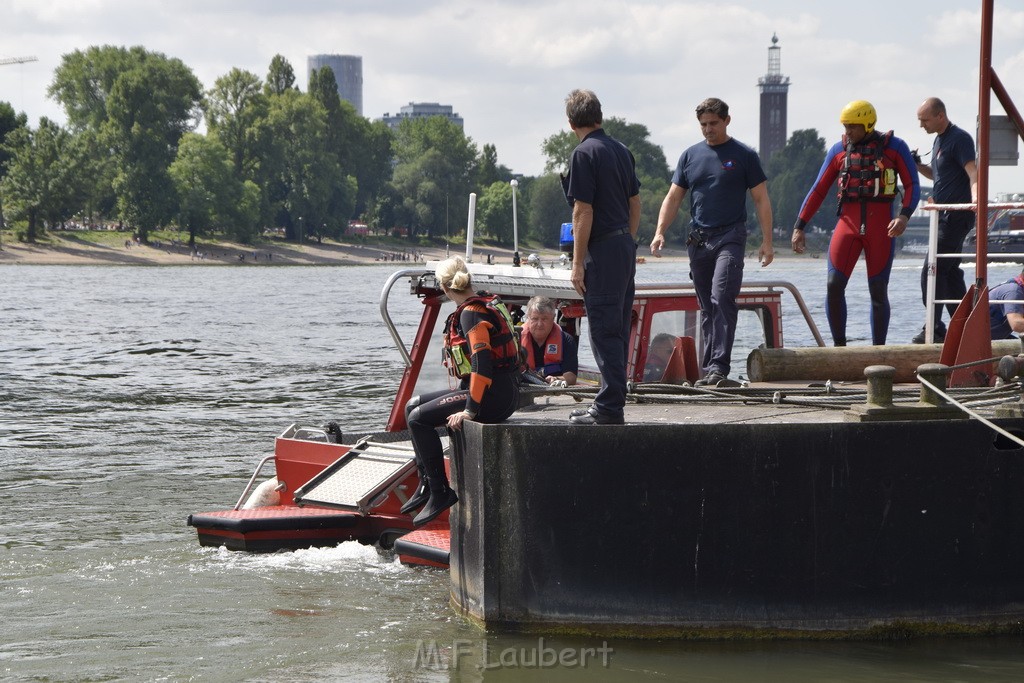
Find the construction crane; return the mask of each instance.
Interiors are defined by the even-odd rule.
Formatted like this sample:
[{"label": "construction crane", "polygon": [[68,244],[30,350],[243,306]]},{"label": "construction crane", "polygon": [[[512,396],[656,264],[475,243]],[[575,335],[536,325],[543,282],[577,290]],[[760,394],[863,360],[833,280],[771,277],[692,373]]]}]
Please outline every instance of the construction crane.
[{"label": "construction crane", "polygon": [[13,64],[25,64],[23,63],[38,61],[38,59],[34,56],[28,56],[24,57],[0,58],[0,66],[4,65]]}]

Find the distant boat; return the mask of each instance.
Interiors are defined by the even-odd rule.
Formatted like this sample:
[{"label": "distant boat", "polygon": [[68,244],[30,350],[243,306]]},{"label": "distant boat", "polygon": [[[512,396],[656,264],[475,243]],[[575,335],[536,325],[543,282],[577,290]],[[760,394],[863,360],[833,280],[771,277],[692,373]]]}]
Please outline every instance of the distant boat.
[{"label": "distant boat", "polygon": [[[1013,229],[989,232],[987,240],[987,249],[989,262],[1015,262],[1024,263],[1024,230]],[[965,252],[976,252],[976,234],[972,233],[965,242]]]}]

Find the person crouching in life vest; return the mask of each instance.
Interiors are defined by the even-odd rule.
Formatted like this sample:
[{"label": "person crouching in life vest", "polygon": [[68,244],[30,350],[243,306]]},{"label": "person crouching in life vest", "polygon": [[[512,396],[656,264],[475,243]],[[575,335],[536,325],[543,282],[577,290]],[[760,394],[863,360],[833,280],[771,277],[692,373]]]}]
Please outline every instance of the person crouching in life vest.
[{"label": "person crouching in life vest", "polygon": [[525,323],[521,332],[521,346],[525,352],[527,369],[538,373],[550,384],[557,381],[564,381],[567,386],[577,384],[578,360],[575,340],[560,327],[554,324],[556,307],[554,302],[548,297],[535,296],[527,302],[525,314]]},{"label": "person crouching in life vest", "polygon": [[[903,234],[919,200],[920,188],[917,168],[907,144],[889,132],[881,135],[875,128],[877,117],[874,107],[868,101],[856,100],[846,105],[839,116],[846,134],[830,148],[815,180],[800,209],[791,240],[795,253],[803,253],[806,247],[804,231],[838,177],[838,219],[829,245],[826,314],[835,346],[845,346],[847,315],[845,292],[849,279],[862,251],[865,257],[871,306],[871,332],[873,345],[885,344],[890,316],[887,288],[895,251],[895,238]],[[902,186],[903,194],[899,212],[893,216],[897,193],[897,176]]]},{"label": "person crouching in life vest", "polygon": [[466,419],[488,423],[498,423],[508,418],[518,406],[518,378],[521,368],[518,340],[507,310],[497,297],[472,292],[470,275],[462,258],[453,256],[437,265],[436,278],[446,296],[456,304],[456,310],[445,323],[444,358],[450,372],[461,381],[458,390],[444,389],[419,395],[411,399],[406,406],[406,417],[420,474],[421,485],[401,510],[407,514],[423,506],[412,522],[417,528],[431,521],[458,501],[457,495],[450,487],[445,470],[442,442],[435,428],[446,425],[449,430],[460,431]]}]

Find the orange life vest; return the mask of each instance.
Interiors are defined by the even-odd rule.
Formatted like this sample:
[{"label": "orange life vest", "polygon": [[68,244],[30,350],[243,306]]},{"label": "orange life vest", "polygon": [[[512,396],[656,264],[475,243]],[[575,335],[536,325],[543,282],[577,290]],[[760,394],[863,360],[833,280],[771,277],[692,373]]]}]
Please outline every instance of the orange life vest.
[{"label": "orange life vest", "polygon": [[839,202],[864,201],[892,202],[896,195],[896,170],[894,161],[884,153],[893,134],[890,130],[883,135],[875,132],[857,144],[848,141],[847,136],[842,137],[846,151],[844,156],[838,194]]},{"label": "orange life vest", "polygon": [[558,325],[553,325],[551,330],[543,345],[542,366],[535,356],[535,345],[528,326],[524,326],[521,333],[521,346],[525,351],[528,368],[539,370],[545,376],[558,375],[562,374],[562,364],[564,350],[563,345],[563,337],[561,329]]},{"label": "orange life vest", "polygon": [[489,313],[496,325],[496,332],[492,331],[490,340],[493,356],[493,368],[496,373],[518,372],[521,368],[521,355],[518,336],[514,332],[511,317],[506,307],[497,295],[479,293],[462,303],[448,318],[445,324],[443,362],[453,376],[462,379],[472,372],[472,351],[465,333],[460,324],[461,313],[467,307],[472,307],[476,310]]}]

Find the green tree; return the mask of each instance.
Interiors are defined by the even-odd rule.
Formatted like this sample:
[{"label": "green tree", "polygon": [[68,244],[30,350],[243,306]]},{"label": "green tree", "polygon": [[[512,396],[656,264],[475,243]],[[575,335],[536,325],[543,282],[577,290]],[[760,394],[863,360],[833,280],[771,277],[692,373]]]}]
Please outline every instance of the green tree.
[{"label": "green tree", "polygon": [[513,176],[511,169],[498,163],[498,158],[496,148],[493,144],[484,144],[482,150],[478,163],[477,178],[478,187],[486,189],[495,182],[508,182],[512,180]]},{"label": "green tree", "polygon": [[[6,174],[6,166],[12,155],[4,146],[8,135],[17,129],[27,127],[27,118],[24,113],[16,114],[12,106],[6,102],[0,102],[0,184]],[[3,196],[0,192],[0,231],[4,230]],[[0,240],[0,248],[2,248],[2,240]]]},{"label": "green tree", "polygon": [[394,137],[392,130],[382,121],[369,122],[366,118],[357,117],[356,121],[361,133],[361,139],[365,141],[365,146],[357,150],[360,160],[357,171],[358,188],[356,214],[364,213],[379,203],[381,197],[386,197],[393,172],[393,159],[392,148]]},{"label": "green tree", "polygon": [[[477,204],[476,222],[479,233],[492,238],[504,245],[512,245],[514,236],[513,209],[512,188],[509,182],[496,181],[486,188],[478,199]],[[516,202],[516,211],[520,233],[520,238],[524,237],[527,225],[526,219],[525,202],[520,194]]]},{"label": "green tree", "polygon": [[542,148],[546,161],[545,162],[544,173],[559,173],[564,175],[568,172],[569,162],[573,151],[580,142],[572,131],[561,131],[550,136],[543,141]]},{"label": "green tree", "polygon": [[272,57],[263,91],[268,95],[281,95],[290,90],[295,90],[295,78],[294,71],[291,65],[286,58],[279,54]]},{"label": "green tree", "polygon": [[17,129],[8,134],[4,149],[10,155],[7,165],[7,173],[0,185],[0,192],[4,196],[7,207],[13,217],[28,222],[24,240],[33,244],[45,228],[44,220],[54,224],[64,221],[77,211],[76,203],[82,192],[77,179],[81,176],[79,164],[81,156],[70,133],[46,118],[41,118],[38,130],[34,131],[26,127]]},{"label": "green tree", "polygon": [[567,203],[561,183],[557,175],[553,173],[548,173],[535,179],[530,183],[528,191],[529,201],[528,226],[527,235],[547,247],[557,247],[559,243],[561,224],[572,220],[572,213]]},{"label": "green tree", "polygon": [[[669,189],[671,179],[665,178],[648,178],[642,180],[640,196],[641,202],[641,219],[637,237],[642,249],[653,238],[657,223],[662,202]],[[689,232],[688,226],[690,221],[689,198],[683,201],[676,219],[668,227],[667,241],[681,247],[684,244]]]},{"label": "green tree", "polygon": [[189,231],[189,246],[194,250],[196,237],[208,233],[217,225],[229,226],[231,235],[247,242],[253,232],[253,225],[244,225],[245,216],[239,216],[244,191],[243,183],[235,177],[228,152],[217,140],[193,133],[187,133],[180,142],[175,161],[169,166],[169,173],[174,185],[178,199],[178,223]]},{"label": "green tree", "polygon": [[354,110],[348,103],[343,103],[338,93],[336,80],[332,69],[326,66],[310,73],[309,95],[320,104],[325,113],[325,152],[333,155],[337,161],[339,173],[345,180],[333,186],[329,200],[328,213],[332,223],[323,225],[325,233],[335,237],[340,237],[347,222],[354,215],[358,183],[356,175],[358,171],[357,150],[364,145],[355,121]]},{"label": "green tree", "polygon": [[114,184],[121,216],[135,227],[141,240],[145,243],[151,230],[169,221],[174,213],[174,192],[167,189],[172,186],[167,169],[175,157],[178,141],[196,122],[201,95],[201,85],[192,72],[180,60],[168,58],[158,53],[149,53],[143,61],[118,76],[111,90],[107,104],[108,119],[105,125],[106,138],[112,147],[117,163],[117,173]]},{"label": "green tree", "polygon": [[327,134],[324,108],[308,95],[291,89],[281,94],[271,97],[268,117],[265,128],[271,147],[270,154],[273,176],[268,179],[277,220],[286,227],[286,237],[302,241],[309,236],[336,229],[342,218],[332,212],[331,199],[338,185],[347,185],[345,192],[355,195],[354,179],[341,177],[335,154],[325,153]]},{"label": "green tree", "polygon": [[[662,200],[668,190],[671,174],[663,149],[649,140],[649,130],[645,125],[630,123],[618,117],[610,117],[602,124],[607,134],[623,143],[632,153],[636,162],[636,173],[640,181],[641,217],[638,239],[642,242],[652,239]],[[561,131],[546,138],[542,146],[546,158],[545,173],[567,173],[570,159],[573,151],[580,142],[572,131]],[[680,228],[688,219],[688,209],[685,203],[683,209],[669,228],[668,237],[670,241],[685,242],[686,232]],[[547,237],[545,244],[557,240],[557,235]]]},{"label": "green tree", "polygon": [[[91,133],[97,137],[87,142],[100,166],[92,178],[102,178],[114,168],[112,183],[121,217],[137,228],[141,239],[145,240],[150,230],[170,219],[174,208],[174,197],[166,170],[174,159],[177,143],[182,134],[194,127],[199,116],[200,84],[191,71],[179,60],[138,47],[101,46],[66,54],[56,72],[49,91],[63,106],[73,130]],[[95,204],[101,192],[94,186],[90,193]]]},{"label": "green tree", "polygon": [[392,176],[392,159],[391,148],[393,135],[389,127],[382,122],[372,123],[357,114],[353,106],[339,97],[334,71],[326,66],[310,74],[309,93],[327,110],[328,136],[328,146],[336,153],[342,176],[353,176],[357,189],[354,207],[348,211],[348,217],[365,213]]},{"label": "green tree", "polygon": [[242,183],[240,199],[233,214],[234,220],[234,238],[240,242],[248,244],[259,234],[259,222],[263,200],[262,191],[258,185],[250,180],[246,180]]},{"label": "green tree", "polygon": [[[784,148],[773,155],[766,170],[769,177],[768,189],[773,209],[773,216],[776,226],[785,233],[794,224],[805,196],[814,183],[826,153],[826,142],[815,129],[804,129],[793,132]],[[834,204],[826,201],[808,224],[828,229],[834,222]]]},{"label": "green tree", "polygon": [[[641,220],[637,238],[642,243],[649,242],[653,237],[656,226],[661,204],[669,189],[671,174],[663,149],[649,140],[649,130],[645,125],[629,123],[620,118],[612,117],[603,122],[607,133],[627,146],[636,159],[636,171],[641,184],[640,194],[641,206]],[[682,228],[689,220],[689,204],[685,201],[679,215],[669,227],[668,236],[675,236],[677,242],[684,242],[688,231]]]},{"label": "green tree", "polygon": [[84,129],[74,135],[82,154],[80,179],[83,191],[82,210],[90,223],[98,216],[111,216],[116,213],[117,199],[113,189],[113,185],[117,170],[116,161],[109,146],[100,132],[90,129]]},{"label": "green tree", "polygon": [[77,132],[86,129],[99,131],[109,117],[108,100],[118,78],[124,73],[139,66],[151,57],[163,57],[149,52],[139,46],[129,48],[109,46],[92,46],[85,51],[77,50],[63,56],[60,66],[54,71],[54,78],[48,89],[48,94],[63,106],[70,127]]},{"label": "green tree", "polygon": [[395,140],[394,148],[396,164],[393,179],[390,185],[394,197],[400,198],[400,203],[394,207],[395,219],[408,225],[411,236],[422,233],[431,236],[444,234],[446,225],[446,216],[466,216],[468,205],[468,196],[472,188],[477,159],[477,148],[458,126],[444,117],[429,117],[424,119],[406,120],[400,124]]},{"label": "green tree", "polygon": [[670,178],[671,174],[663,149],[649,140],[650,133],[648,128],[642,124],[630,123],[618,117],[611,117],[604,121],[604,127],[607,134],[623,143],[632,153],[636,162],[637,173],[642,182],[649,179],[663,179]]},{"label": "green tree", "polygon": [[231,157],[235,175],[240,180],[254,178],[259,159],[257,124],[267,116],[267,97],[263,94],[259,77],[253,73],[235,68],[215,81],[214,87],[208,91],[204,108],[208,130],[228,151]]},{"label": "green tree", "polygon": [[[9,103],[0,101],[0,146],[4,143],[8,134],[18,129],[27,127],[27,116],[23,113],[17,114],[13,108]],[[11,153],[0,147],[0,178],[3,174],[5,165],[11,157]]]}]

